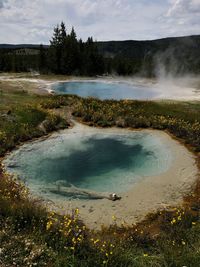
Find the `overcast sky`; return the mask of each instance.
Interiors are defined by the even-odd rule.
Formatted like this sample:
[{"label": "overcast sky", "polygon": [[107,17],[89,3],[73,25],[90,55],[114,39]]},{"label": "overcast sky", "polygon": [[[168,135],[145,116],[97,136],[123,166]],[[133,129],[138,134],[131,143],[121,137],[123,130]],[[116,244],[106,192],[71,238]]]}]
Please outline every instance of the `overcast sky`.
[{"label": "overcast sky", "polygon": [[94,40],[138,40],[155,39],[164,37],[200,34],[200,0],[55,0],[0,0],[0,43],[39,43],[48,44],[52,34],[53,27],[59,22],[64,21],[69,30],[74,26],[78,36],[84,40],[89,36],[93,36]]}]

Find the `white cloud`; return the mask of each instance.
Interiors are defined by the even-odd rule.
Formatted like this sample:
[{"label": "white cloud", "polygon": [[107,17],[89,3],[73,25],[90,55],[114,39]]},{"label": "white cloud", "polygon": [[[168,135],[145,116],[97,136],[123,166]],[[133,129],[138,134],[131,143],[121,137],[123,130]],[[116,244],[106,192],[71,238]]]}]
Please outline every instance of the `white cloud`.
[{"label": "white cloud", "polygon": [[199,20],[200,0],[141,0],[48,0],[0,0],[0,42],[23,43],[48,43],[51,36],[53,27],[62,20],[66,22],[68,30],[74,26],[78,36],[84,39],[89,36],[93,36],[95,39],[103,40],[142,39],[151,39],[169,36],[170,35],[178,35],[198,33]]},{"label": "white cloud", "polygon": [[5,4],[7,1],[8,0],[0,0],[0,8],[3,8]]},{"label": "white cloud", "polygon": [[165,20],[165,30],[174,35],[185,35],[200,34],[200,0],[173,0],[175,1],[171,1],[171,6],[167,12],[163,19],[164,22]]},{"label": "white cloud", "polygon": [[200,11],[200,0],[175,0],[170,9],[168,10],[167,15],[168,17],[173,16],[181,17],[186,16],[191,16],[193,14],[199,13]]}]

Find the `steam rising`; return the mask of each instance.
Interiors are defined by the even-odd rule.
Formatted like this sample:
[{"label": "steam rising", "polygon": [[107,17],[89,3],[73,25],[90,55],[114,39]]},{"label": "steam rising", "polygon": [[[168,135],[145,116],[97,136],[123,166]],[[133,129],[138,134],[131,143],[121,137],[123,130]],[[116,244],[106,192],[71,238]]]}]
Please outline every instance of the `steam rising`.
[{"label": "steam rising", "polygon": [[189,73],[189,68],[190,58],[188,57],[184,59],[179,60],[179,55],[177,55],[177,48],[168,48],[166,51],[158,53],[154,56],[154,64],[155,68],[154,69],[156,84],[156,88],[160,93],[160,98],[166,98],[180,100],[200,100],[200,76],[193,74]]}]

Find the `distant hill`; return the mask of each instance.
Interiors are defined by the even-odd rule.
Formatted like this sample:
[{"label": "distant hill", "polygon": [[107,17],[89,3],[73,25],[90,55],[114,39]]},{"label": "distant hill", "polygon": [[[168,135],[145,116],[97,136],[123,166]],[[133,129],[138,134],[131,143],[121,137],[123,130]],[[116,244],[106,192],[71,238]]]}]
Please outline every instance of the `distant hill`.
[{"label": "distant hill", "polygon": [[167,73],[178,74],[183,74],[188,72],[193,73],[200,73],[200,35],[196,35],[194,36],[176,37],[160,39],[156,40],[148,41],[134,41],[130,40],[124,41],[117,41],[99,42],[97,43],[100,53],[104,55],[105,58],[109,59],[113,59],[122,60],[126,60],[133,70],[135,67],[135,72],[139,72],[149,76],[155,75],[162,70]]},{"label": "distant hill", "polygon": [[[153,76],[157,75],[157,72],[163,69],[165,73],[179,74],[190,73],[200,73],[200,35],[193,35],[195,36],[173,37],[154,40],[140,41],[129,40],[123,41],[103,41],[97,42],[97,46],[98,50],[105,60],[104,69],[105,74],[115,72],[122,75],[130,75],[138,73],[148,76]],[[15,45],[11,44],[0,44],[0,52],[7,51],[6,53],[12,54],[25,55],[23,56],[37,54],[32,49],[39,50],[40,45],[36,44],[19,44]],[[49,45],[44,45],[44,48],[48,49]]]},{"label": "distant hill", "polygon": [[[124,56],[128,58],[138,58],[143,57],[151,53],[155,53],[165,51],[169,49],[178,49],[176,50],[185,49],[183,50],[188,49],[200,50],[200,35],[196,35],[194,36],[176,37],[172,37],[154,40],[146,41],[135,41],[131,40],[121,41],[112,41],[98,42],[98,47],[100,52],[107,56],[113,56],[120,55]],[[195,51],[190,50],[191,54]]]},{"label": "distant hill", "polygon": [[[194,35],[192,36],[176,37],[172,37],[160,39],[153,40],[139,41],[134,40],[116,41],[102,41],[97,42],[98,50],[103,54],[109,56],[122,55],[131,58],[140,57],[145,55],[149,53],[149,52],[154,53],[159,51],[163,51],[173,47],[178,49],[183,48],[200,49],[200,35]],[[39,49],[40,45],[38,44],[0,44],[0,49],[4,48],[9,49],[32,48]],[[42,45],[46,48],[50,47],[47,45]]]},{"label": "distant hill", "polygon": [[[0,49],[14,49],[29,48],[33,49],[36,48],[34,49],[39,49],[40,45],[36,44],[0,44]],[[48,48],[48,45],[44,45],[44,47]]]}]

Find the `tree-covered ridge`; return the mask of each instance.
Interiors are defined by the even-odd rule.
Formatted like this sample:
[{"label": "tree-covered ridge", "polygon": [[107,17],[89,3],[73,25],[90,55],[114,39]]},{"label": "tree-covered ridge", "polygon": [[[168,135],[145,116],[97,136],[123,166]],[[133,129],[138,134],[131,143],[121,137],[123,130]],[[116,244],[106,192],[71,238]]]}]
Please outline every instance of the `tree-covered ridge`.
[{"label": "tree-covered ridge", "polygon": [[161,74],[182,75],[187,73],[196,74],[200,74],[200,36],[192,36],[168,38],[158,40],[146,41],[120,41],[94,42],[92,36],[85,42],[77,38],[74,28],[68,30],[63,22],[55,27],[49,46],[37,45],[0,45],[0,71],[10,71],[14,72],[29,71],[33,70],[42,73],[51,73],[69,75],[92,76],[104,74],[131,75],[138,74],[149,77],[154,77]]},{"label": "tree-covered ridge", "polygon": [[166,73],[164,74],[179,75],[189,73],[200,74],[200,36],[198,35],[196,36],[191,36],[167,38],[155,40],[145,41],[134,41],[130,40],[124,41],[118,41],[98,42],[98,50],[107,60],[111,64],[111,68],[116,70],[117,74],[130,74],[139,73],[146,76],[156,76],[161,69]]}]

